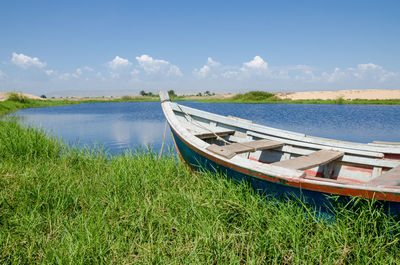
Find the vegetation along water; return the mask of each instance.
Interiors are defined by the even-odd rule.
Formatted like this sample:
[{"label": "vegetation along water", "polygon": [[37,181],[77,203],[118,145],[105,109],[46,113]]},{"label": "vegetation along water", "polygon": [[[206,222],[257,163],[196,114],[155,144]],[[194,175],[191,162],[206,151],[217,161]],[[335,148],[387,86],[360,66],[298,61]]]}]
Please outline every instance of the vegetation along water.
[{"label": "vegetation along water", "polygon": [[[2,119],[0,126],[0,263],[71,263],[78,264],[101,263],[193,263],[300,264],[308,263],[333,264],[395,264],[400,262],[399,223],[396,217],[388,217],[374,202],[356,200],[335,210],[335,221],[325,221],[316,217],[311,208],[298,201],[267,199],[255,193],[244,183],[236,185],[222,176],[217,176],[207,173],[195,174],[179,162],[173,153],[168,153],[159,160],[156,154],[150,150],[134,150],[111,156],[99,150],[74,148],[36,128],[22,127],[14,119]],[[44,103],[33,101],[16,105],[8,101],[0,103],[2,112],[23,107],[37,106]]]}]

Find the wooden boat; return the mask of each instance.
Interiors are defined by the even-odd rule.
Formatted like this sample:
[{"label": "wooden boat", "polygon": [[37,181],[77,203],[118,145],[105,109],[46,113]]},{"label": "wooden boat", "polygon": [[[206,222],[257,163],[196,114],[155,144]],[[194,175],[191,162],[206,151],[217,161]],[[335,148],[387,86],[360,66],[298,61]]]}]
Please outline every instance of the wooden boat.
[{"label": "wooden boat", "polygon": [[198,170],[208,170],[222,172],[235,179],[248,181],[255,189],[268,193],[300,196],[321,206],[330,200],[328,195],[335,195],[345,199],[355,196],[382,201],[385,207],[390,210],[390,214],[400,214],[400,143],[376,142],[365,144],[326,139],[255,124],[247,120],[229,116],[223,116],[191,108],[171,102],[167,92],[161,90],[160,95],[162,108],[167,121],[170,126],[178,154],[192,167]]}]

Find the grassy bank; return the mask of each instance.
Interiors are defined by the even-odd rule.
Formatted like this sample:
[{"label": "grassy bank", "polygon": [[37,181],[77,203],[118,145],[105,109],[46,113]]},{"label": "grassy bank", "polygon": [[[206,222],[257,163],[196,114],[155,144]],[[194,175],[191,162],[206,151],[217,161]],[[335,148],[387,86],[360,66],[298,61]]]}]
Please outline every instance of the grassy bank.
[{"label": "grassy bank", "polygon": [[127,102],[159,101],[158,97],[129,96],[123,96],[123,97],[110,100],[111,99],[100,99],[102,98],[90,99],[91,98],[77,100],[73,99],[53,99],[45,100],[29,99],[16,93],[10,93],[11,95],[9,99],[4,101],[0,101],[0,116],[6,114],[13,112],[17,110],[26,108],[43,107],[47,107],[56,106],[77,104],[86,103],[94,103],[117,102]]},{"label": "grassy bank", "polygon": [[62,100],[56,101],[52,101],[36,100],[32,99],[23,102],[10,100],[2,101],[0,101],[0,116],[9,113],[13,112],[20,109],[27,108],[42,107],[46,107],[64,105],[74,104],[78,104],[81,102],[60,101]]},{"label": "grassy bank", "polygon": [[5,120],[0,123],[0,263],[90,264],[97,263],[126,264],[130,263],[197,264],[260,264],[264,263],[291,264],[392,264],[400,262],[399,223],[387,216],[372,203],[357,201],[362,206],[356,210],[349,206],[338,209],[335,223],[316,220],[310,209],[292,201],[265,200],[244,184],[236,185],[222,176],[207,174],[194,174],[179,162],[172,153],[158,161],[155,154],[149,151],[141,152],[129,152],[109,158],[105,153],[74,149],[36,129],[22,128],[14,121]]}]

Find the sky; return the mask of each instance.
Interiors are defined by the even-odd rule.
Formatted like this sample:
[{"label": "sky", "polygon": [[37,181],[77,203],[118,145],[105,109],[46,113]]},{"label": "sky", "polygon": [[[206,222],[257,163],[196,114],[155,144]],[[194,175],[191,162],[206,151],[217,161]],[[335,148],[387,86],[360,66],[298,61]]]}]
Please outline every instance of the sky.
[{"label": "sky", "polygon": [[296,91],[356,89],[400,89],[400,1],[330,1],[326,0],[312,1],[216,1],[39,1],[2,0],[0,6],[0,91],[20,91],[37,95],[74,96],[136,94],[142,90],[156,92],[160,89],[172,89],[180,95],[208,91],[219,93],[234,93],[254,90],[291,92]]}]

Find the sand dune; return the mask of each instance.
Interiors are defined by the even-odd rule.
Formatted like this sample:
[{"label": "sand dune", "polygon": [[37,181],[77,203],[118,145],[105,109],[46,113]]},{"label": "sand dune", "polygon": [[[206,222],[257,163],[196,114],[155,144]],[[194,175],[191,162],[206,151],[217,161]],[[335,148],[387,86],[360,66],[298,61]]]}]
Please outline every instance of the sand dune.
[{"label": "sand dune", "polygon": [[304,92],[282,93],[276,93],[277,96],[283,99],[287,99],[298,100],[302,99],[306,100],[313,99],[320,99],[325,100],[342,98],[347,100],[360,99],[365,99],[372,100],[376,99],[380,100],[387,99],[400,99],[400,90],[384,90],[370,89],[368,90],[350,90],[328,91],[314,91]]}]

